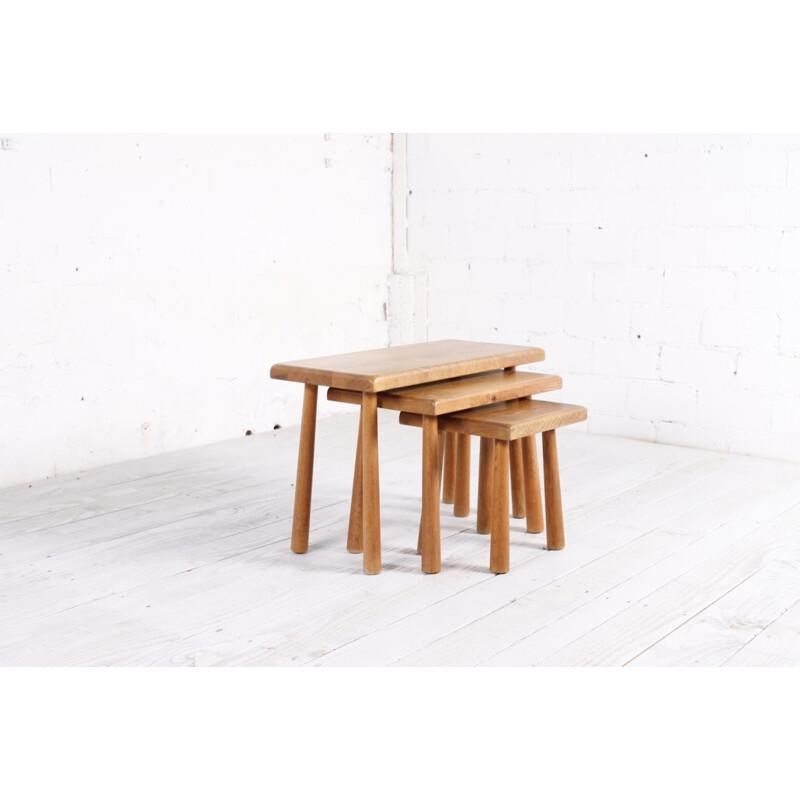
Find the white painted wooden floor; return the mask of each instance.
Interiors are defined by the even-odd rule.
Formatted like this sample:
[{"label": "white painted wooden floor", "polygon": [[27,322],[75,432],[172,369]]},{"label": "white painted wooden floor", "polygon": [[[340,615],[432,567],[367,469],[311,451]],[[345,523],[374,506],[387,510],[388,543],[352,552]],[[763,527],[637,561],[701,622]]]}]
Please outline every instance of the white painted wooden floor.
[{"label": "white painted wooden floor", "polygon": [[[289,552],[297,427],[0,491],[0,665],[314,665],[549,665],[704,665],[709,666],[800,665],[800,465],[565,431],[558,432],[568,547],[559,553],[544,550],[544,535],[524,534],[523,521],[512,520],[511,572],[501,577],[488,572],[489,540],[474,530],[474,515],[461,521],[442,505],[442,573],[423,576],[415,549],[419,511],[420,431],[398,426],[394,412],[380,412],[383,573],[364,577],[360,557],[346,552],[345,543],[357,417],[348,414],[319,422],[310,549],[302,557]],[[478,465],[473,463],[473,506]]]}]

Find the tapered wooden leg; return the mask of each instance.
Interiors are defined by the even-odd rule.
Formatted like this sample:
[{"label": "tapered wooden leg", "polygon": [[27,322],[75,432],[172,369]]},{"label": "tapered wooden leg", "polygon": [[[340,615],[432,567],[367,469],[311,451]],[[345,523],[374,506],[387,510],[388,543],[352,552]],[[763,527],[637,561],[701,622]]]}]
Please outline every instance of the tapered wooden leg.
[{"label": "tapered wooden leg", "polygon": [[362,445],[361,441],[362,431],[362,426],[360,418],[359,424],[351,502],[348,533],[347,550],[352,553],[361,553],[363,549],[362,529],[363,503],[362,458]]},{"label": "tapered wooden leg", "polygon": [[540,486],[539,470],[535,435],[522,439],[523,466],[524,474],[526,509],[526,532],[537,533],[544,531],[544,518]]},{"label": "tapered wooden leg", "polygon": [[492,502],[492,512],[490,558],[490,570],[497,574],[509,572],[509,442],[502,440],[496,440],[494,444]]},{"label": "tapered wooden leg", "polygon": [[470,512],[470,474],[471,452],[471,436],[467,434],[458,434],[456,440],[456,472],[454,506],[454,517],[467,517]]},{"label": "tapered wooden leg", "polygon": [[[445,447],[444,445],[446,434],[437,432],[438,438],[437,453],[438,477],[440,488],[442,481],[442,473]],[[418,534],[417,553],[421,554],[422,550],[423,523],[424,517],[424,511],[421,515],[419,530]],[[423,482],[424,480],[424,464],[423,466]]]},{"label": "tapered wooden leg", "polygon": [[564,529],[555,430],[549,430],[542,433],[543,449],[544,473],[546,516],[546,526],[547,546],[548,550],[559,550],[564,548]]},{"label": "tapered wooden leg", "polygon": [[296,553],[305,553],[308,547],[315,437],[316,415],[318,386],[305,384],[296,481],[291,550]]},{"label": "tapered wooden leg", "polygon": [[440,518],[439,500],[440,482],[438,451],[438,420],[432,416],[423,416],[423,457],[422,480],[422,513],[420,550],[422,555],[422,572],[431,574],[440,572],[441,567]]},{"label": "tapered wooden leg", "polygon": [[361,419],[362,479],[362,524],[364,572],[368,574],[378,574],[381,570],[380,507],[377,420],[377,394],[362,392]]},{"label": "tapered wooden leg", "polygon": [[[442,479],[442,472],[444,457],[445,446],[444,445],[446,434],[437,432],[438,436],[437,454],[438,470],[438,476],[439,484],[441,487]],[[424,515],[421,517],[418,536],[417,549],[418,554],[422,552],[422,547],[423,523]],[[424,465],[423,467],[423,481],[424,479]]]},{"label": "tapered wooden leg", "polygon": [[450,504],[454,503],[454,495],[456,468],[456,441],[455,434],[448,432],[444,432],[444,460],[442,484],[442,502]]},{"label": "tapered wooden leg", "polygon": [[512,515],[515,518],[523,518],[525,514],[524,475],[522,453],[522,446],[520,440],[510,441],[510,450],[509,454],[510,460]]},{"label": "tapered wooden leg", "polygon": [[487,534],[491,529],[491,517],[492,509],[491,505],[494,449],[494,439],[481,437],[480,444],[479,476],[478,493],[477,526],[478,533]]}]

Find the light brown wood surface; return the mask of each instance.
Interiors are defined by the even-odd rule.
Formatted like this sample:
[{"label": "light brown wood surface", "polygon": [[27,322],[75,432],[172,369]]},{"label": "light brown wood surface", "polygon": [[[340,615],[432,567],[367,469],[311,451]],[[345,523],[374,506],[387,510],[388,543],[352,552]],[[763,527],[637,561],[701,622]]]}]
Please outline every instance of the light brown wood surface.
[{"label": "light brown wood surface", "polygon": [[540,480],[535,436],[522,438],[525,498],[526,502],[526,531],[532,533],[539,533],[544,531],[544,519],[540,485]]},{"label": "light brown wood surface", "polygon": [[471,448],[471,437],[467,434],[461,434],[456,437],[456,472],[453,516],[460,517],[467,517],[470,512],[470,470]]},{"label": "light brown wood surface", "polygon": [[[443,441],[443,459],[444,463],[443,467],[442,488],[442,502],[448,504],[452,504],[454,500],[456,472],[456,439],[455,434],[449,433],[444,433],[442,437]],[[420,428],[422,425],[422,420],[420,422]],[[421,420],[425,417],[420,417]]]},{"label": "light brown wood surface", "polygon": [[439,497],[439,481],[438,426],[435,417],[426,416],[423,428],[423,446],[422,493],[423,503],[420,533],[420,549],[422,557],[422,571],[429,574],[438,573],[441,568],[441,559]]},{"label": "light brown wood surface", "polygon": [[541,348],[536,347],[456,340],[436,341],[274,364],[269,372],[272,378],[360,391],[375,392],[484,372],[544,360],[545,354]]},{"label": "light brown wood surface", "polygon": [[[524,397],[563,388],[561,376],[532,372],[499,370],[486,373],[387,391],[379,393],[378,404],[380,408],[430,415],[439,415]],[[344,389],[330,388],[327,393],[327,400],[357,404],[361,402],[361,393]]]},{"label": "light brown wood surface", "polygon": [[356,453],[348,530],[347,548],[350,553],[363,553],[363,494],[362,425],[359,417]]},{"label": "light brown wood surface", "polygon": [[[521,473],[525,502],[526,531],[532,533],[544,532],[544,513],[541,494],[539,469],[535,437],[527,437],[516,441],[521,445]],[[477,533],[489,534],[491,529],[493,466],[493,455],[494,439],[480,437],[480,451],[478,488]],[[510,469],[511,483],[514,479],[514,468]],[[513,463],[510,456],[510,468]]]},{"label": "light brown wood surface", "polygon": [[305,385],[304,395],[295,489],[295,498],[291,548],[295,553],[304,554],[308,548],[315,437],[318,386]]},{"label": "light brown wood surface", "polygon": [[508,572],[510,559],[509,553],[509,444],[506,440],[497,440],[494,444],[492,494],[492,512],[490,555],[490,570],[495,573],[500,574]]},{"label": "light brown wood surface", "polygon": [[[483,486],[484,500],[490,496],[492,545],[491,569],[497,573],[509,570],[503,554],[508,552],[508,504],[509,470],[511,474],[511,483],[518,480],[530,506],[526,527],[531,532],[541,531],[541,502],[539,492],[538,468],[533,437],[537,431],[543,431],[547,549],[558,550],[564,548],[564,529],[555,434],[555,428],[587,418],[585,407],[527,399],[519,400],[438,417],[439,430],[454,434],[460,440],[469,434],[494,438],[494,452],[491,487]],[[400,424],[420,426],[431,417],[400,412]],[[514,468],[512,463],[514,445],[518,448],[519,462]],[[501,481],[497,475],[502,462],[506,471]],[[479,529],[485,529],[485,515],[479,524]],[[499,517],[502,509],[505,517],[501,524]]]},{"label": "light brown wood surface", "polygon": [[525,499],[524,476],[522,449],[521,441],[519,439],[510,441],[509,455],[510,467],[511,504],[512,512],[512,517],[520,519],[525,517]]},{"label": "light brown wood surface", "polygon": [[[511,368],[384,392],[377,395],[378,407],[431,415],[439,415],[505,400],[527,397],[531,394],[560,389],[563,384],[560,376],[540,373],[520,372]],[[440,479],[443,503],[454,504],[454,516],[467,517],[470,511],[469,482],[469,463],[466,457],[460,458],[456,441],[462,438],[468,451],[470,439],[445,432],[440,437],[444,464]],[[525,516],[525,489],[520,446],[511,445],[511,478],[513,515],[519,519]],[[328,400],[357,404],[361,403],[363,393],[349,390],[330,388],[327,393]],[[483,489],[479,489],[479,530],[488,533],[490,529],[490,514],[488,504],[480,502]],[[491,474],[491,459],[485,469]],[[485,481],[481,480],[479,486],[484,487]],[[492,444],[481,444],[484,448]]]},{"label": "light brown wood surface", "polygon": [[564,548],[564,529],[561,494],[555,430],[547,430],[542,433],[544,470],[546,517],[546,526],[547,546],[548,550],[559,550]]},{"label": "light brown wood surface", "polygon": [[481,437],[480,442],[478,491],[477,526],[478,533],[485,534],[489,533],[491,529],[491,515],[492,511],[491,504],[494,449],[494,440],[489,438]]},{"label": "light brown wood surface", "polygon": [[[542,348],[458,340],[438,341],[275,364],[270,371],[271,378],[298,381],[306,384],[306,399],[311,386],[325,385],[335,388],[361,391],[361,533],[365,574],[377,574],[381,568],[377,419],[377,392],[503,369],[510,371],[518,365],[543,360],[545,354]],[[292,545],[296,552],[305,552],[307,548],[313,449],[314,425],[304,413],[301,440],[306,446],[301,446],[296,494],[296,505],[298,512],[297,531]],[[352,544],[358,539],[352,530],[347,540]],[[316,409],[316,387],[314,393],[314,413]]]},{"label": "light brown wood surface", "polygon": [[[468,433],[500,440],[510,441],[585,420],[587,416],[586,408],[582,406],[526,398],[455,413],[439,417],[440,431],[456,433]],[[422,427],[422,416],[402,411],[399,418],[401,424]]]},{"label": "light brown wood surface", "polygon": [[364,572],[368,574],[378,574],[381,570],[380,507],[378,452],[377,405],[376,394],[364,393],[361,408],[362,483],[362,537]]}]

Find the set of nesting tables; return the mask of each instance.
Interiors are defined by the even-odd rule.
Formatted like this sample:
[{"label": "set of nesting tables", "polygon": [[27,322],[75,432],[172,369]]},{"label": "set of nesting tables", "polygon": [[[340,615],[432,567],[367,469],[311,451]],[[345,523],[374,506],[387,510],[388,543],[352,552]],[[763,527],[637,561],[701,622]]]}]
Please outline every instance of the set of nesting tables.
[{"label": "set of nesting tables", "polygon": [[[545,354],[542,348],[457,340],[444,340],[273,364],[270,378],[294,381],[305,384],[298,459],[291,547],[295,553],[305,553],[308,547],[318,388],[327,385],[329,399],[361,404],[348,549],[363,552],[363,572],[377,575],[381,570],[380,508],[377,407],[401,410],[401,422],[422,427],[423,476],[420,545],[423,572],[439,572],[441,561],[439,550],[439,503],[442,455],[440,429],[509,439],[545,430],[542,424],[556,427],[586,418],[583,407],[554,403],[538,403],[520,398],[562,386],[558,376],[515,371],[517,366],[543,361]],[[508,501],[508,457],[504,442],[506,481],[495,488],[504,489],[506,506]],[[495,409],[494,420],[480,409]],[[497,427],[502,411],[504,427]],[[555,439],[550,446],[555,458]],[[560,489],[557,493],[560,517]]]}]

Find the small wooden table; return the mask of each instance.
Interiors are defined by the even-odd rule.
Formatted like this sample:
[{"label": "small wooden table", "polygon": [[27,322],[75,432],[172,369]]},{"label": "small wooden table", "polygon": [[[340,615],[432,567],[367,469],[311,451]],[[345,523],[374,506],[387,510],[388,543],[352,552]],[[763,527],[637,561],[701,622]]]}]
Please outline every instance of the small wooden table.
[{"label": "small wooden table", "polygon": [[[276,364],[270,370],[270,378],[297,381],[305,384],[296,484],[292,538],[292,550],[297,553],[307,552],[308,544],[318,385],[362,392],[360,446],[363,499],[362,519],[364,573],[377,575],[381,569],[377,412],[379,392],[535,362],[544,360],[542,348],[456,340],[442,340]],[[438,426],[434,422],[423,427],[423,452],[433,454],[438,452]],[[423,503],[433,500],[423,497]]]}]

